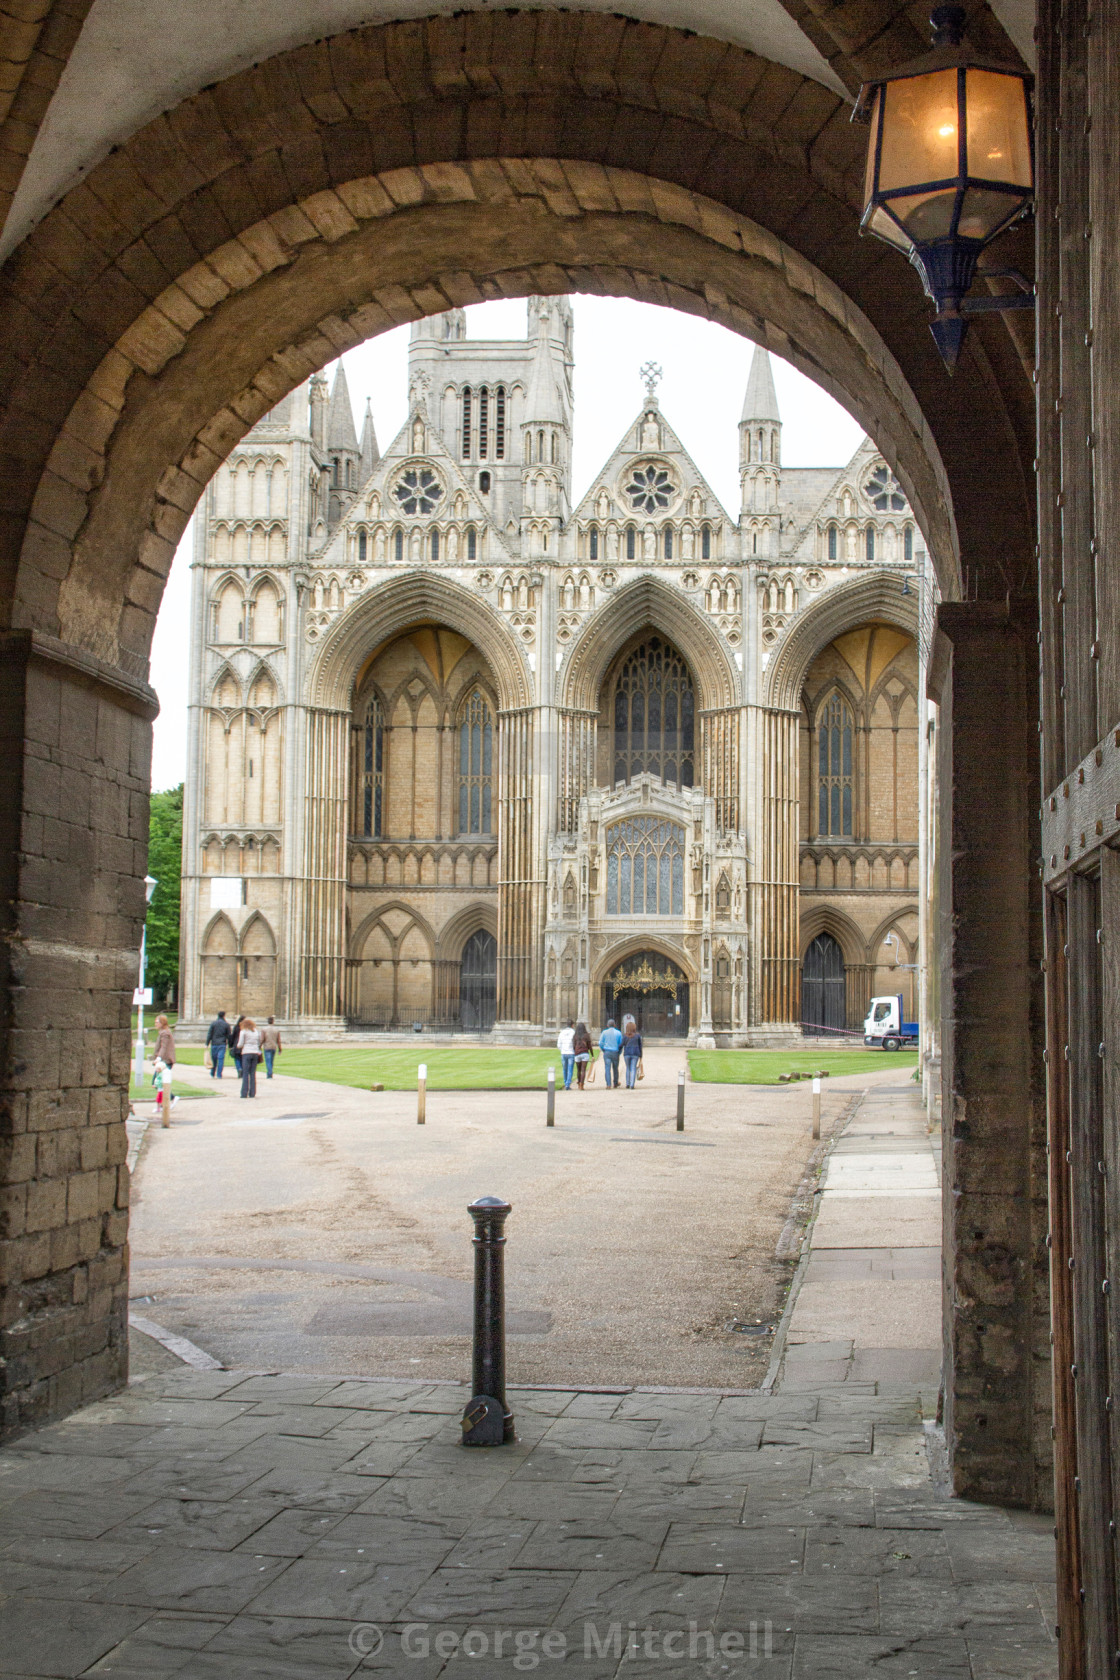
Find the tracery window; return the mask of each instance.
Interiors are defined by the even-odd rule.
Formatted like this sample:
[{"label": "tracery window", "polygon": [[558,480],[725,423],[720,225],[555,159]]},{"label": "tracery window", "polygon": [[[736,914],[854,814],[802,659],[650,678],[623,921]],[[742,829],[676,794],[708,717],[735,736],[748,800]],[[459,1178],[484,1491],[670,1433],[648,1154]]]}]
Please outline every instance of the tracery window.
[{"label": "tracery window", "polygon": [[866,530],[865,539],[865,547],[866,559],[870,562],[874,561],[875,557],[875,528],[869,525]]},{"label": "tracery window", "polygon": [[655,635],[629,653],[616,678],[613,701],[613,783],[627,783],[647,771],[671,786],[686,788],[694,784],[695,699],[691,675],[681,655],[668,643]]},{"label": "tracery window", "polygon": [[701,530],[701,559],[709,559],[711,556],[711,527],[705,523]]},{"label": "tracery window", "polygon": [[853,831],[853,721],[851,709],[835,691],[818,714],[818,834],[824,837],[851,838]]},{"label": "tracery window", "polygon": [[403,533],[401,529],[397,528],[394,533],[394,557],[397,562],[403,560]]},{"label": "tracery window", "polygon": [[440,537],[438,529],[433,528],[430,535],[430,546],[431,558],[433,562],[438,562],[440,555]]},{"label": "tracery window", "polygon": [[903,511],[906,505],[905,498],[901,485],[887,466],[881,465],[873,471],[864,486],[864,495],[879,512],[894,511]]},{"label": "tracery window", "polygon": [[635,467],[624,489],[634,511],[652,513],[665,510],[673,499],[676,492],[673,480],[667,468],[656,462]]},{"label": "tracery window", "polygon": [[382,834],[384,768],[384,728],[380,704],[376,695],[371,695],[367,702],[360,722],[355,729],[355,787],[354,808],[356,820],[355,831],[361,838],[380,838]]},{"label": "tracery window", "polygon": [[477,557],[477,537],[476,528],[472,525],[467,527],[466,537],[467,543],[467,556],[468,560],[475,560]]},{"label": "tracery window", "polygon": [[626,558],[631,560],[635,558],[636,546],[636,528],[632,525],[627,525],[625,534],[626,540]]},{"label": "tracery window", "polygon": [[673,531],[671,526],[666,525],[664,529],[664,539],[663,543],[664,551],[664,558],[670,561],[673,557]]},{"label": "tracery window", "polygon": [[404,472],[394,488],[393,495],[407,514],[427,514],[432,512],[442,497],[442,487],[433,472],[428,467],[415,467]]},{"label": "tracery window", "polygon": [[459,831],[463,834],[489,834],[493,832],[492,817],[492,717],[488,703],[480,690],[475,689],[467,701],[461,717],[460,731],[459,804]]},{"label": "tracery window", "polygon": [[685,835],[683,827],[657,816],[641,815],[621,821],[607,830],[607,915],[683,916]]},{"label": "tracery window", "polygon": [[589,532],[589,558],[592,560],[597,560],[599,556],[599,535],[597,526],[591,526]]},{"label": "tracery window", "polygon": [[907,525],[904,530],[904,560],[910,563],[913,559],[913,526]]},{"label": "tracery window", "polygon": [[830,561],[835,561],[838,557],[838,530],[835,524],[828,526],[827,541],[827,556]]}]

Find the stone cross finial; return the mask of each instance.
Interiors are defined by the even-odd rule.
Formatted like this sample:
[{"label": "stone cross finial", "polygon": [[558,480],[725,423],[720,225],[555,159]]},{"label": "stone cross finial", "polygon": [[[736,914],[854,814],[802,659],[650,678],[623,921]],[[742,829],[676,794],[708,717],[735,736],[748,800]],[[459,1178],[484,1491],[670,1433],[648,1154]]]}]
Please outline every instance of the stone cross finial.
[{"label": "stone cross finial", "polygon": [[656,387],[663,377],[663,371],[660,365],[651,360],[645,363],[640,370],[640,376],[646,385],[647,398],[654,399],[656,392]]}]

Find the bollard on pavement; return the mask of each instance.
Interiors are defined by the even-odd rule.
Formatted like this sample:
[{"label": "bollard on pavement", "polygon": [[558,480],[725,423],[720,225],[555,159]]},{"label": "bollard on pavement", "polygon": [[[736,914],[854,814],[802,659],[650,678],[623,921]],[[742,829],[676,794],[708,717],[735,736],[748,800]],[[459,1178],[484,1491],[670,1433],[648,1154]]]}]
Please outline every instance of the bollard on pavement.
[{"label": "bollard on pavement", "polygon": [[549,1066],[547,1070],[547,1093],[546,1126],[553,1127],[555,1123],[555,1066]]},{"label": "bollard on pavement", "polygon": [[812,1136],[815,1140],[821,1137],[821,1082],[819,1074],[812,1079]]},{"label": "bollard on pavement", "polygon": [[419,1064],[417,1090],[418,1101],[417,1110],[417,1122],[420,1126],[426,1123],[426,1089],[427,1069],[426,1064]]},{"label": "bollard on pavement", "polygon": [[512,1207],[500,1198],[486,1195],[467,1207],[474,1223],[474,1332],[471,1398],[462,1417],[462,1439],[464,1446],[494,1446],[515,1440],[514,1421],[505,1399],[504,1225]]},{"label": "bollard on pavement", "polygon": [[685,1083],[686,1073],[682,1068],[678,1073],[677,1093],[676,1128],[679,1132],[684,1130],[685,1101]]}]

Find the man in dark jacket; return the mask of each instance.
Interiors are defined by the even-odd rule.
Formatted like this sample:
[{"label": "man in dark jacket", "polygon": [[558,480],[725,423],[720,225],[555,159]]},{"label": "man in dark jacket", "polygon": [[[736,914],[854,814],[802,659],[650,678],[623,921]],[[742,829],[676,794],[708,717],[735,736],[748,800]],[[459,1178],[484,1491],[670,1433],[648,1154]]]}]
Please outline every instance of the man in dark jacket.
[{"label": "man in dark jacket", "polygon": [[205,1044],[211,1050],[211,1077],[221,1079],[226,1052],[231,1040],[231,1030],[224,1011],[219,1011],[216,1017],[209,1027]]}]

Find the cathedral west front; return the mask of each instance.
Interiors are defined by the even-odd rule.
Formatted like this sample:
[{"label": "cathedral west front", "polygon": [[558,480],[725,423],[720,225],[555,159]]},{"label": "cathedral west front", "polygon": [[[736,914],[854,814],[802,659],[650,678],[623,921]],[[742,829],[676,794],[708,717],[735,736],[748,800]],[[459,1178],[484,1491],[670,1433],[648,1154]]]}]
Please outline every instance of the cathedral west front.
[{"label": "cathedral west front", "polygon": [[923,673],[932,585],[922,537],[891,469],[869,441],[843,467],[783,467],[781,419],[767,353],[755,351],[739,424],[740,508],[726,511],[660,409],[652,364],[633,421],[579,503],[572,501],[573,321],[568,298],[531,297],[524,340],[470,340],[458,309],[412,327],[407,423],[382,455],[369,413],[357,431],[344,371],[301,385],[244,436],[210,484],[196,519],[191,628],[191,724],[184,845],[181,1023],[200,1022],[216,1010],[275,1016],[297,1032],[455,1030],[537,1042],[567,1020],[633,1012],[647,1034],[726,1046],[786,1041],[806,1027],[858,1029],[872,994],[902,991],[909,1012],[918,1006],[921,786],[928,718]]}]

